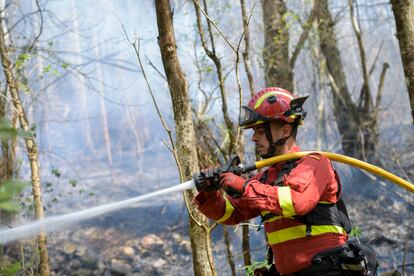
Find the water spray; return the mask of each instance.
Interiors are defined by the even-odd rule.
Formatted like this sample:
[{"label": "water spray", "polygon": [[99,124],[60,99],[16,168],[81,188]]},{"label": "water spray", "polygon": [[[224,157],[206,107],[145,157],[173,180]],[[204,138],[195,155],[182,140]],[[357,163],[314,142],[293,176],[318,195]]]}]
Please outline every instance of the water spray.
[{"label": "water spray", "polygon": [[[63,215],[50,217],[9,229],[4,230],[0,230],[0,244],[5,244],[11,241],[28,237],[35,235],[40,231],[49,232],[60,230],[81,221],[88,219],[116,210],[128,207],[138,202],[142,201],[165,194],[188,190],[196,187],[197,182],[204,181],[205,173],[199,173],[194,175],[193,179],[183,183],[164,189],[118,202],[106,204],[83,210]],[[215,171],[217,175],[224,172],[232,172],[239,175],[284,161],[301,158],[311,153],[319,153],[334,161],[343,163],[366,170],[367,171],[385,178],[411,192],[414,193],[414,185],[403,179],[376,166],[351,157],[333,153],[316,151],[300,152],[290,153],[258,161],[250,165],[246,165],[241,164],[239,156],[235,156],[230,159],[225,166]]]}]

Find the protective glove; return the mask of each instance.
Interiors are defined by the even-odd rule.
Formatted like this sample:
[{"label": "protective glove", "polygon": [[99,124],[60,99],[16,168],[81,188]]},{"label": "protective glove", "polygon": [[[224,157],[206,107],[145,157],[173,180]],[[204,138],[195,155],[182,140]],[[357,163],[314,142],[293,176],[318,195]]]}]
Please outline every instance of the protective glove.
[{"label": "protective glove", "polygon": [[220,189],[219,174],[219,168],[213,168],[215,169],[210,169],[202,170],[200,173],[193,176],[196,187],[198,191],[214,192]]},{"label": "protective glove", "polygon": [[244,193],[245,189],[245,187],[249,181],[247,181],[243,178],[232,173],[227,172],[229,173],[221,173],[219,177],[220,177],[220,185],[225,191],[228,195],[234,198],[238,198],[239,197]]}]

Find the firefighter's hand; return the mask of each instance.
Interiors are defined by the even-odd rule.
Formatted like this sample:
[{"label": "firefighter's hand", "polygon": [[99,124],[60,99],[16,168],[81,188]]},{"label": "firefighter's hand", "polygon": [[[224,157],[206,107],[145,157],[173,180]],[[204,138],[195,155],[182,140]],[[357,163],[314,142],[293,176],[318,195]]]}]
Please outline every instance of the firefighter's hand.
[{"label": "firefighter's hand", "polygon": [[219,176],[219,168],[216,168],[212,169],[206,169],[202,170],[199,174],[195,175],[194,178],[197,190],[199,191],[214,192],[220,189]]},{"label": "firefighter's hand", "polygon": [[244,192],[245,190],[245,186],[248,182],[243,178],[232,173],[221,173],[220,176],[220,185],[225,191],[228,195],[234,198],[240,197]]}]

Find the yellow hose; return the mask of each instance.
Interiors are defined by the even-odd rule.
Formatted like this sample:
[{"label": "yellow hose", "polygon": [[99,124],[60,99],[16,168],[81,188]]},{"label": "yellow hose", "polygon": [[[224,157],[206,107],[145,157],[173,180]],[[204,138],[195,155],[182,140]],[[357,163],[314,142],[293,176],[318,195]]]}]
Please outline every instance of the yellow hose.
[{"label": "yellow hose", "polygon": [[367,171],[385,178],[409,191],[414,194],[414,185],[403,179],[383,169],[373,165],[360,160],[339,154],[327,152],[317,151],[305,151],[303,152],[298,152],[290,153],[261,160],[255,163],[256,168],[258,169],[278,163],[284,161],[294,159],[301,158],[311,153],[318,153],[323,155],[332,160],[347,164],[363,169]]}]

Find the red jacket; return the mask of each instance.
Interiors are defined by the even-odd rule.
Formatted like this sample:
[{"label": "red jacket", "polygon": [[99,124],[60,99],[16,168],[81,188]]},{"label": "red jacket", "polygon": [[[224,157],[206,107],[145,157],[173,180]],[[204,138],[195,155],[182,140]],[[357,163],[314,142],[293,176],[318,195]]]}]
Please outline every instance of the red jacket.
[{"label": "red jacket", "polygon": [[[258,181],[265,171],[258,173],[248,182],[244,194],[239,198],[223,197],[220,192],[200,192],[195,199],[200,211],[208,217],[224,224],[237,224],[241,222],[270,212],[277,215],[265,221],[264,226],[269,244],[272,248],[274,255],[276,268],[280,274],[287,274],[299,271],[311,265],[312,258],[316,253],[339,246],[345,243],[348,236],[342,227],[333,225],[312,226],[311,235],[306,235],[306,226],[292,217],[296,215],[304,215],[311,211],[318,203],[333,204],[337,202],[338,196],[339,180],[328,158],[316,153],[302,158],[296,162],[296,167],[283,176],[283,186],[273,186],[279,171],[285,163],[280,163],[267,168],[268,176],[264,184]],[[299,151],[299,148],[295,148],[291,151]]]}]

